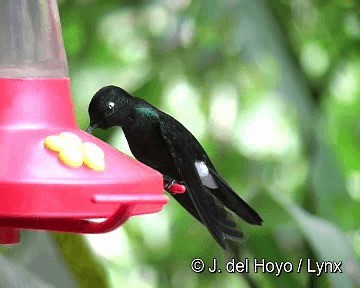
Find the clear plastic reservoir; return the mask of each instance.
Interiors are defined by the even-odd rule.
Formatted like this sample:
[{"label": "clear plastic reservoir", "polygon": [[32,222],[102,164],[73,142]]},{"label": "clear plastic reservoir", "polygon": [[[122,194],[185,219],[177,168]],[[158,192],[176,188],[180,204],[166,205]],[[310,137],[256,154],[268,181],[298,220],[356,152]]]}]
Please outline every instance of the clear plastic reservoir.
[{"label": "clear plastic reservoir", "polygon": [[68,77],[68,69],[65,51],[63,46],[61,28],[56,0],[0,0],[0,78],[57,78]]}]

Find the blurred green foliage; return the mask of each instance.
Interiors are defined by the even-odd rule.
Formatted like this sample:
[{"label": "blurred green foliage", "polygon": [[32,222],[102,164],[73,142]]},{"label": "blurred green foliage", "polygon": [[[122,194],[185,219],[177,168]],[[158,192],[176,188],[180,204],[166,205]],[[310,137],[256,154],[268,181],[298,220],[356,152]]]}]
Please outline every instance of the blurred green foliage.
[{"label": "blurred green foliage", "polygon": [[[87,238],[97,258],[89,254],[87,244],[74,236],[56,238],[55,250],[59,249],[59,259],[65,254],[66,266],[81,287],[97,287],[96,279],[111,287],[360,287],[360,114],[360,6],[356,0],[300,1],[267,1],[263,0],[215,1],[168,0],[164,1],[58,0],[72,84],[72,92],[78,123],[83,129],[88,126],[87,106],[93,94],[104,85],[118,85],[143,98],[177,118],[198,137],[219,170],[235,189],[265,220],[261,228],[239,223],[246,235],[241,247],[242,258],[293,262],[295,271],[277,276],[273,273],[253,273],[251,268],[249,275],[205,272],[198,275],[190,270],[191,259],[202,258],[209,266],[215,256],[222,266],[229,260],[208,233],[172,199],[161,213],[133,218],[115,232]],[[342,274],[325,273],[320,278],[304,269],[295,273],[300,259],[315,261],[342,261]],[[107,132],[96,132],[98,136],[124,152],[130,153],[120,129],[112,129]],[[14,249],[4,251],[12,254]]]}]

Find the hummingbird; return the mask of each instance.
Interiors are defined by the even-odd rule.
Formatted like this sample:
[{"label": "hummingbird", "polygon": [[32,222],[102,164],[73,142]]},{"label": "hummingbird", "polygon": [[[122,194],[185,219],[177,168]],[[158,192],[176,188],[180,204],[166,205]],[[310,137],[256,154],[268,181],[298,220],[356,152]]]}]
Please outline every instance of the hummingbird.
[{"label": "hummingbird", "polygon": [[133,156],[139,161],[162,173],[167,188],[173,183],[180,183],[186,187],[185,193],[170,193],[188,212],[205,226],[219,245],[226,250],[228,246],[228,241],[238,241],[243,237],[243,233],[237,228],[231,211],[248,223],[261,226],[263,221],[256,211],[251,208],[244,200],[240,198],[217,171],[207,154],[197,139],[179,121],[142,99],[133,96],[118,86],[106,86],[97,91],[91,100],[88,109],[90,124],[86,131],[90,133],[97,128],[107,129],[116,126],[121,126]]}]

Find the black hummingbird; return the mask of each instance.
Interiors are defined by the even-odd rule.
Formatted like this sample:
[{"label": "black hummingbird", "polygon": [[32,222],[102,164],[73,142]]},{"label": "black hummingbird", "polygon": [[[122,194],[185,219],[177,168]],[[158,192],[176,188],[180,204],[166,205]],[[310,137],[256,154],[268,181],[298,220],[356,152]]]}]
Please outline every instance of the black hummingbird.
[{"label": "black hummingbird", "polygon": [[231,214],[226,209],[230,210],[250,224],[261,225],[263,220],[245,201],[241,199],[218,173],[202,146],[192,134],[177,120],[148,103],[142,99],[133,96],[121,88],[114,86],[106,86],[99,90],[93,97],[89,105],[90,126],[86,131],[90,133],[96,128],[106,129],[115,126],[120,126],[123,130],[131,151],[137,160],[149,166],[163,174],[166,183],[182,183],[186,188],[186,192],[182,194],[171,194],[184,208],[198,220],[205,225],[220,246],[227,249],[227,239],[238,241],[244,235],[237,228]]}]

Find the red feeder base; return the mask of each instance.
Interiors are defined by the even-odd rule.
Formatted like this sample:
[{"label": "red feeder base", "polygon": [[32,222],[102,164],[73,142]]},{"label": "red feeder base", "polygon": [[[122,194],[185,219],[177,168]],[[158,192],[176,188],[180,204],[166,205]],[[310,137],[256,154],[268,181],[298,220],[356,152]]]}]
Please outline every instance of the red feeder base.
[{"label": "red feeder base", "polygon": [[[117,227],[134,215],[159,212],[168,199],[163,193],[163,179],[160,173],[123,154],[102,141],[79,129],[76,125],[69,89],[69,78],[61,79],[0,79],[0,215],[0,244],[11,244],[19,241],[19,229],[33,229],[82,233],[100,233],[109,231]],[[56,153],[44,147],[44,139],[50,135],[55,135],[66,131],[78,135],[83,142],[90,141],[102,148],[105,154],[106,170],[97,173],[85,166],[74,168],[67,166],[59,160]],[[90,221],[91,218],[105,218],[103,222],[99,223]]]},{"label": "red feeder base", "polygon": [[0,244],[16,244],[20,242],[20,232],[18,229],[8,228],[0,228]]}]

